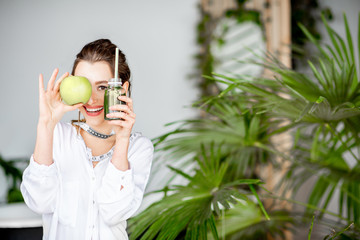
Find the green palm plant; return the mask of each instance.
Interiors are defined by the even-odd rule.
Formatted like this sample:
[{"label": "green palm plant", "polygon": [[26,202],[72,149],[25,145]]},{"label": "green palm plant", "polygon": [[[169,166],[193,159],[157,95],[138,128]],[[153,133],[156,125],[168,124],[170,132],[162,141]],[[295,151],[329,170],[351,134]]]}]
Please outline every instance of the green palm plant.
[{"label": "green palm plant", "polygon": [[[258,114],[246,107],[246,99],[242,96],[223,97],[209,105],[206,110],[207,118],[188,120],[182,121],[180,126],[176,129],[154,140],[158,151],[162,151],[169,154],[169,158],[177,160],[182,159],[184,165],[192,163],[192,156],[201,154],[201,145],[206,149],[213,143],[217,146],[221,146],[222,155],[226,157],[231,167],[227,173],[227,178],[232,179],[237,179],[243,177],[251,177],[255,176],[255,168],[260,163],[265,164],[270,161],[273,163],[271,153],[260,147],[271,144],[270,139],[273,134],[268,130],[277,125],[279,121],[270,119],[265,115]],[[190,155],[190,159],[185,157]]]},{"label": "green palm plant", "polygon": [[[225,209],[230,209],[231,205],[240,205],[243,207],[250,207],[254,208],[253,204],[248,198],[246,190],[240,186],[250,186],[251,190],[255,184],[261,184],[261,181],[256,179],[241,179],[231,182],[226,181],[225,173],[227,173],[229,166],[226,160],[224,159],[220,148],[216,149],[212,143],[209,155],[203,146],[202,149],[202,156],[195,157],[198,167],[192,176],[176,168],[171,168],[173,171],[182,176],[188,181],[188,185],[177,185],[161,190],[165,195],[161,201],[153,204],[129,222],[129,229],[131,233],[130,238],[135,239],[141,237],[141,239],[177,239],[180,237],[187,239],[207,239],[208,232],[212,232],[210,238],[219,239],[219,235],[215,223],[215,217],[221,215],[221,211]],[[261,210],[256,209],[255,214],[251,210],[251,216],[255,222],[261,221],[265,218],[261,215]],[[266,218],[268,218],[267,212],[264,212]]]},{"label": "green palm plant", "polygon": [[[326,209],[329,203],[335,196],[335,190],[341,192],[337,198],[339,209],[339,215],[347,222],[355,222],[355,228],[359,229],[360,219],[360,180],[359,135],[359,129],[358,125],[360,113],[360,105],[359,98],[360,94],[359,73],[355,58],[353,43],[346,16],[344,16],[346,36],[346,42],[334,30],[329,27],[325,19],[323,19],[332,43],[324,48],[315,39],[304,27],[300,25],[304,32],[319,50],[319,55],[315,61],[308,61],[313,76],[309,76],[284,67],[275,59],[269,56],[265,63],[257,63],[273,71],[275,75],[275,81],[254,78],[252,82],[242,79],[234,79],[219,75],[214,79],[228,84],[228,89],[238,88],[247,93],[253,101],[251,108],[267,114],[270,118],[285,119],[286,126],[282,125],[282,129],[296,129],[295,144],[290,154],[286,155],[273,149],[273,152],[287,160],[291,161],[291,166],[283,183],[295,191],[305,183],[312,176],[316,177],[316,182],[312,189],[308,200],[308,204]],[[281,128],[273,131],[282,132]]]},{"label": "green palm plant", "polygon": [[[196,166],[193,170],[186,173],[178,168],[170,167],[176,175],[183,176],[186,180],[183,185],[167,185],[159,192],[164,192],[164,197],[153,204],[129,222],[131,239],[218,239],[220,235],[230,239],[267,239],[266,235],[277,234],[283,237],[283,232],[291,223],[305,221],[309,222],[314,214],[318,215],[318,221],[324,224],[336,224],[333,229],[343,229],[351,224],[350,234],[341,231],[337,237],[347,237],[354,240],[360,231],[360,158],[359,154],[360,112],[360,97],[359,68],[356,64],[353,43],[345,14],[344,16],[346,40],[344,40],[323,20],[331,40],[331,45],[322,46],[304,27],[300,26],[309,39],[319,49],[319,55],[313,60],[308,62],[312,74],[304,74],[285,67],[276,59],[269,55],[258,64],[274,72],[275,79],[258,78],[247,76],[240,78],[232,78],[214,73],[209,79],[227,85],[226,89],[217,96],[204,99],[195,107],[201,107],[206,114],[205,118],[181,121],[177,129],[155,139],[157,150],[163,152],[173,161],[183,161],[181,166]],[[285,176],[279,184],[283,189],[285,195],[290,189],[293,195],[311,178],[315,180],[306,203],[301,203],[281,195],[261,193],[262,200],[269,198],[284,200],[304,206],[307,210],[299,213],[286,211],[275,211],[270,206],[265,210],[254,186],[260,183],[257,167],[272,163],[276,168],[282,165],[283,161],[290,163]],[[293,135],[293,143],[289,152],[280,152],[272,142],[272,137],[287,132]],[[330,200],[337,200],[339,210],[336,214],[328,209]],[[337,223],[329,221],[327,215],[337,218]],[[273,161],[277,157],[281,157],[282,162]],[[360,28],[358,45],[360,49]],[[271,219],[267,219],[267,211]]]}]

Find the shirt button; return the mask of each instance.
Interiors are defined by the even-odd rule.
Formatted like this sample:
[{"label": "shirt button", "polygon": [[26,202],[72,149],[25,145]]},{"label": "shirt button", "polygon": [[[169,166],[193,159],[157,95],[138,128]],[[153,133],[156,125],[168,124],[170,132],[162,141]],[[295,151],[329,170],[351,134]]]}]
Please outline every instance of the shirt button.
[{"label": "shirt button", "polygon": [[95,204],[95,200],[93,200],[93,204]]},{"label": "shirt button", "polygon": [[92,180],[95,181],[95,177],[93,175]]}]

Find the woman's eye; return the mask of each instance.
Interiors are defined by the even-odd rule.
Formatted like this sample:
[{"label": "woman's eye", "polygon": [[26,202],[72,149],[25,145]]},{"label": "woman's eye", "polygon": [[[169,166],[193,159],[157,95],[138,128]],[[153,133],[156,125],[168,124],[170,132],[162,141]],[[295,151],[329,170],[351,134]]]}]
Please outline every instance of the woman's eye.
[{"label": "woman's eye", "polygon": [[107,89],[107,86],[102,85],[97,88],[102,91]]}]

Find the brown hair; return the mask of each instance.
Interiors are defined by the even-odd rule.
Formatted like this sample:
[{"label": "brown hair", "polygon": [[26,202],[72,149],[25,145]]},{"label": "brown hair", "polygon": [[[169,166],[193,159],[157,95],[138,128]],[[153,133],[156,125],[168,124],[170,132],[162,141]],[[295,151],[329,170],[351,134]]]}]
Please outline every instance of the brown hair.
[{"label": "brown hair", "polygon": [[[112,72],[114,72],[115,58],[115,50],[117,46],[107,39],[99,39],[85,45],[82,49],[76,56],[73,66],[72,71],[72,75],[74,75],[75,70],[79,62],[83,61],[87,61],[92,63],[97,62],[104,61],[108,63]],[[119,51],[119,57],[118,68],[119,76],[122,80],[122,84],[128,81],[129,86],[128,91],[130,95],[131,92],[130,83],[130,79],[131,73],[128,65],[126,61],[126,57],[120,49]]]}]

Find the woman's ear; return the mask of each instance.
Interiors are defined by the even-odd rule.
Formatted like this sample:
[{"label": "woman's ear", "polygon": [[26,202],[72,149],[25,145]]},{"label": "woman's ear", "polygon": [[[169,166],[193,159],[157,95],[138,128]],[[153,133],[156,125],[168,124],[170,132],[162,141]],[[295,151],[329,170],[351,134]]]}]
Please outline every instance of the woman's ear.
[{"label": "woman's ear", "polygon": [[128,97],[129,83],[127,80],[123,85],[124,90],[125,88],[126,94]]}]

